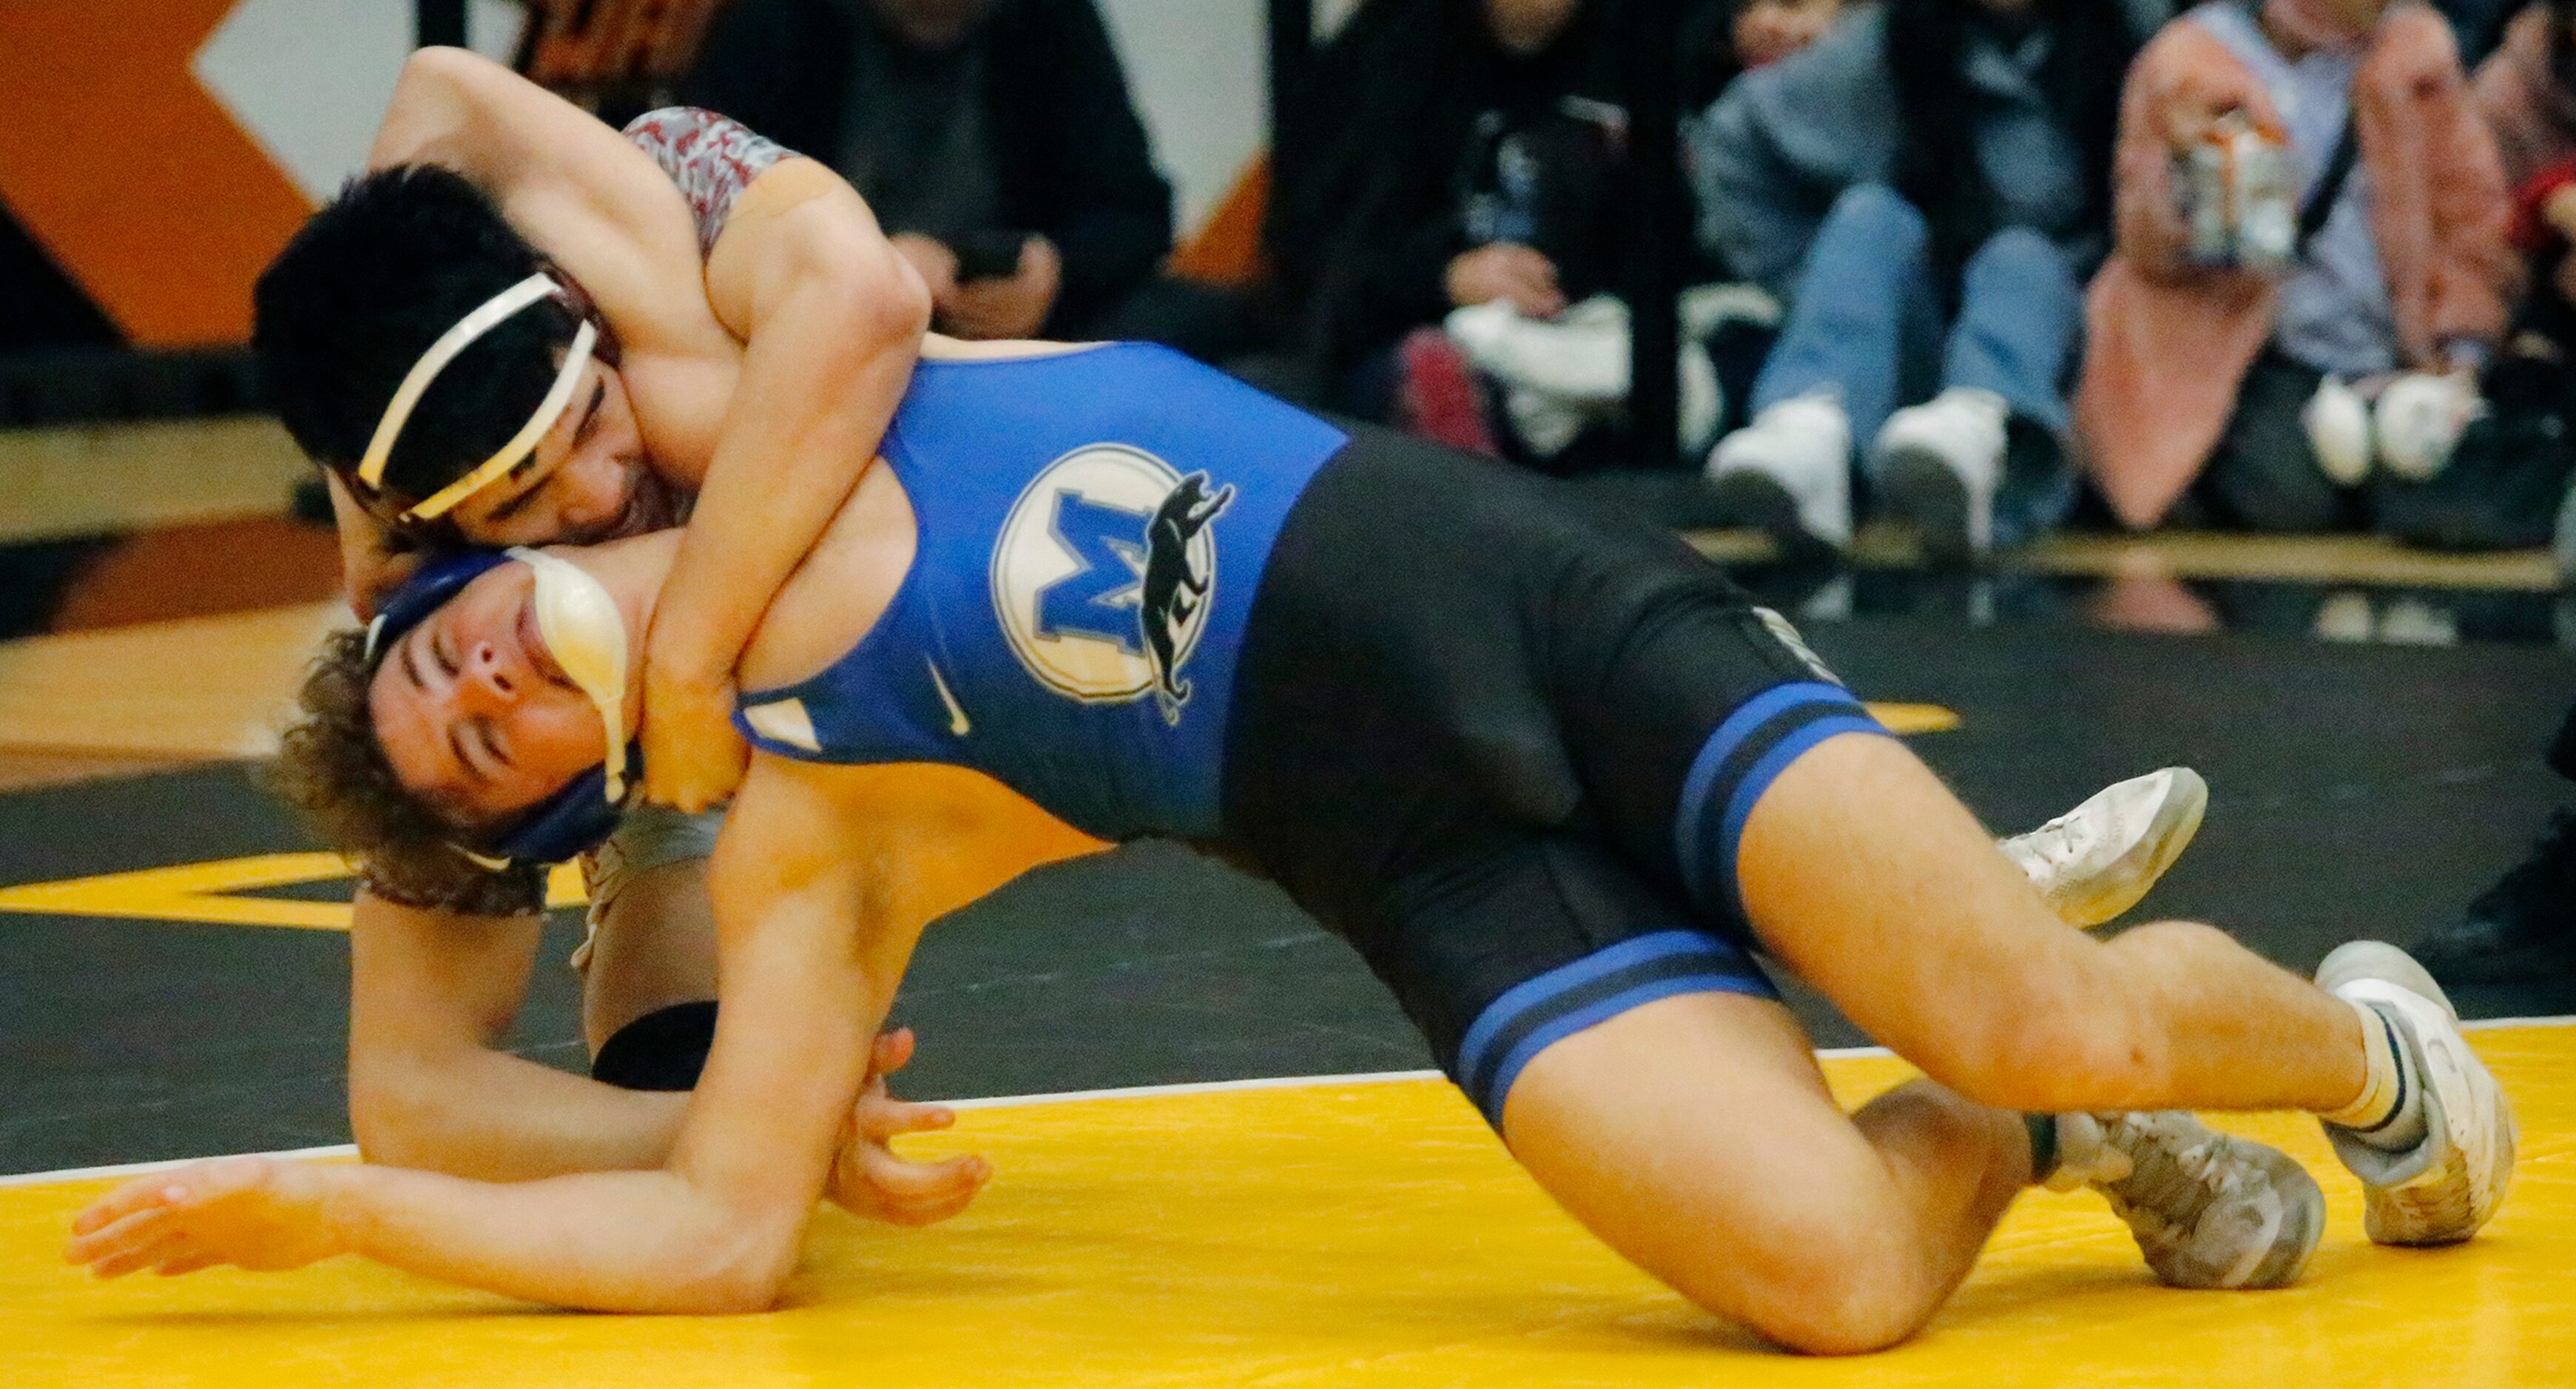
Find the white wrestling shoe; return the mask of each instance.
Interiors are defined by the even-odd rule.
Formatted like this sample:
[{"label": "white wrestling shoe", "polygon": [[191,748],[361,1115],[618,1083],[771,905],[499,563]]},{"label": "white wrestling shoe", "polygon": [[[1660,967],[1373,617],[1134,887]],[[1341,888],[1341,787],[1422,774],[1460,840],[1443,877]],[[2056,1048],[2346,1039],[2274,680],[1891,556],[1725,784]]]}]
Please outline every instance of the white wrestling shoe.
[{"label": "white wrestling shoe", "polygon": [[2204,779],[2190,768],[2174,767],[2127,780],[2100,791],[2069,812],[2025,834],[1998,841],[1998,847],[2026,873],[2054,913],[2069,924],[2088,928],[2114,919],[2134,906],[2192,842],[2207,810],[2208,789]]},{"label": "white wrestling shoe", "polygon": [[2425,1137],[2409,1150],[2389,1153],[2360,1141],[2349,1129],[2330,1124],[2324,1128],[2340,1160],[2365,1183],[2365,1230],[2371,1240],[2388,1245],[2437,1245],[2465,1241],[2492,1218],[2506,1196],[2515,1156],[2516,1124],[2506,1095],[2461,1033],[2456,1011],[2430,975],[2401,949],[2378,941],[2358,941],[2339,947],[2318,967],[2318,987],[2387,1019],[2398,1033],[2402,1079],[2421,1085]]},{"label": "white wrestling shoe", "polygon": [[2287,1286],[2303,1272],[2322,1237],[2327,1212],[2320,1187],[2296,1160],[2271,1146],[2208,1129],[2187,1112],[2056,1115],[2060,1164],[2045,1185],[2056,1191],[2090,1186],[2107,1197],[2161,1283],[2190,1289],[2263,1289]]},{"label": "white wrestling shoe", "polygon": [[1714,449],[1704,470],[1718,510],[1728,524],[1760,527],[1793,551],[1841,550],[1849,546],[1852,530],[1850,463],[1853,436],[1848,416],[1836,395],[1819,391],[1794,397],[1764,408],[1751,423],[1727,435]]}]

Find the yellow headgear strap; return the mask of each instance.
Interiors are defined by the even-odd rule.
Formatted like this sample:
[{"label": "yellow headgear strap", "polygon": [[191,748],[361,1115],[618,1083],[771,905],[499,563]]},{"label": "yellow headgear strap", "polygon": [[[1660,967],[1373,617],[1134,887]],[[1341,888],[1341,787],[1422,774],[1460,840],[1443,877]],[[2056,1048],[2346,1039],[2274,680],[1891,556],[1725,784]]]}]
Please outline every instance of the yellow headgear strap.
[{"label": "yellow headgear strap", "polygon": [[[440,372],[472,343],[529,306],[561,292],[561,286],[541,271],[510,287],[465,316],[431,345],[403,380],[384,413],[357,470],[358,479],[370,488],[380,488],[391,450],[409,416]],[[589,361],[597,338],[596,327],[585,319],[580,325],[549,392],[517,434],[474,470],[405,511],[402,520],[433,520],[508,473],[527,456],[567,410],[583,366]]]}]

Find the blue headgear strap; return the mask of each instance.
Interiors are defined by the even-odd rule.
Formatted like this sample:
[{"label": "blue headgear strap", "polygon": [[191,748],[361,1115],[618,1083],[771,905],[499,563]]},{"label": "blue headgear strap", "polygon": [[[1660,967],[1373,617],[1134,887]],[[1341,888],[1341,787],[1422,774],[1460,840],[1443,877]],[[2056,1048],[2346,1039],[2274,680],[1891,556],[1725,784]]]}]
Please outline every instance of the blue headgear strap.
[{"label": "blue headgear strap", "polygon": [[[476,856],[539,864],[566,862],[600,843],[615,830],[622,817],[622,807],[607,800],[604,766],[593,768],[513,820],[484,835],[479,842],[459,846]],[[505,552],[497,549],[466,549],[430,554],[384,602],[369,627],[365,651],[370,675],[396,642],[485,572],[509,561]],[[640,780],[640,750],[629,748],[630,779]]]}]

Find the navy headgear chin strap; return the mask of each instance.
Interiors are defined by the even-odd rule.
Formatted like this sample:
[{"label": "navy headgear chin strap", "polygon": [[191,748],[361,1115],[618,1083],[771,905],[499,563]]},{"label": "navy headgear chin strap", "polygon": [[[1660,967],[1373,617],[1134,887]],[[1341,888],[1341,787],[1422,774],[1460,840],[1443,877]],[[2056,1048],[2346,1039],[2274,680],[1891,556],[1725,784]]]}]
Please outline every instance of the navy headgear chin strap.
[{"label": "navy headgear chin strap", "polygon": [[[605,766],[594,767],[511,821],[457,848],[485,866],[497,868],[522,863],[543,865],[571,860],[608,838],[622,819],[623,806],[607,797]],[[395,642],[484,573],[511,560],[502,550],[471,549],[433,553],[384,601],[369,627],[365,651],[370,676]],[[629,748],[630,782],[640,782],[640,753]]]}]

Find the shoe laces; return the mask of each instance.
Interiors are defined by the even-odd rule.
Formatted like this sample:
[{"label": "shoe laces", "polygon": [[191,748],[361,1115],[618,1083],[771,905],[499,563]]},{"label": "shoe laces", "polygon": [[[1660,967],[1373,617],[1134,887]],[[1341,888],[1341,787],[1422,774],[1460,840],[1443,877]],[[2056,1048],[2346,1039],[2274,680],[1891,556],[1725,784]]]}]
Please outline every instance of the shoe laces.
[{"label": "shoe laces", "polygon": [[2094,849],[2102,835],[2097,819],[2080,808],[2059,816],[2011,841],[2030,857],[2053,869],[2061,868],[2080,859]]},{"label": "shoe laces", "polygon": [[2100,1115],[2104,1145],[2126,1156],[2130,1170],[2124,1177],[2091,1183],[2111,1200],[2115,1213],[2144,1239],[2187,1240],[2210,1209],[2258,1199],[2256,1188],[2270,1184],[2268,1176],[2224,1134],[2191,1123],[2192,1132],[2178,1141],[2172,1126],[2149,1114]]}]

